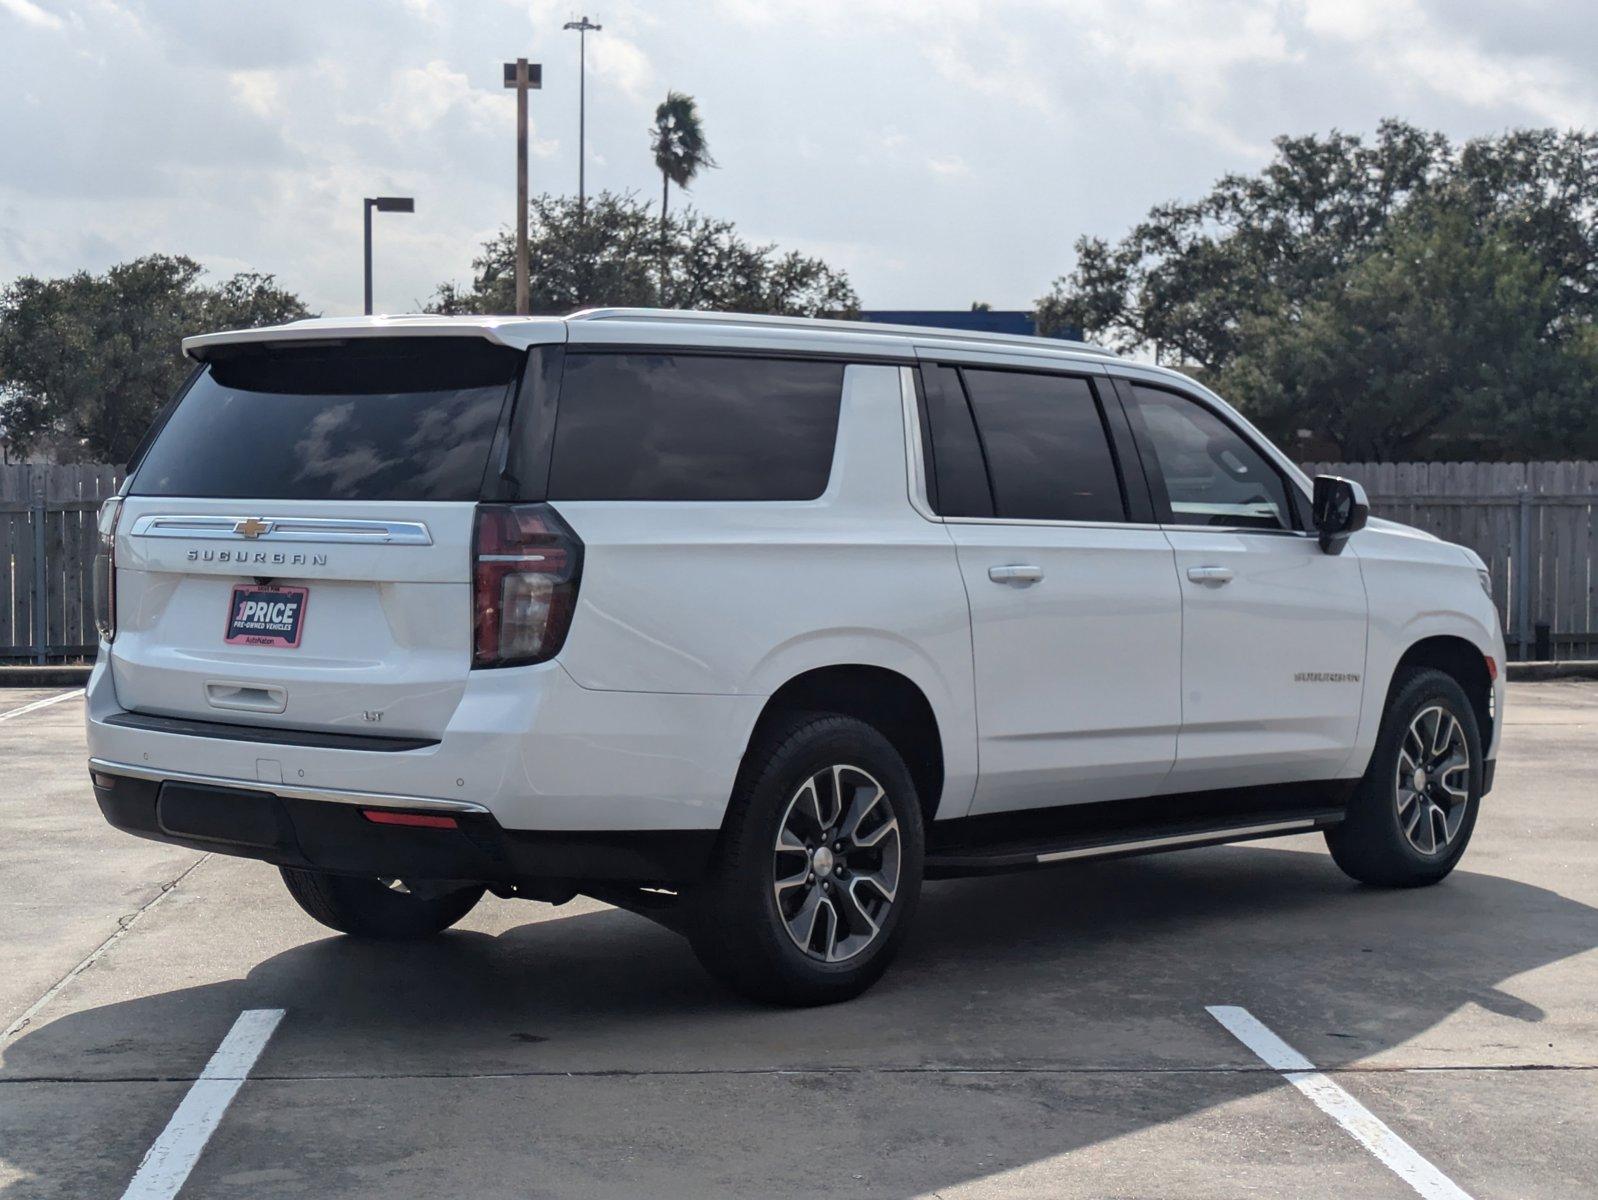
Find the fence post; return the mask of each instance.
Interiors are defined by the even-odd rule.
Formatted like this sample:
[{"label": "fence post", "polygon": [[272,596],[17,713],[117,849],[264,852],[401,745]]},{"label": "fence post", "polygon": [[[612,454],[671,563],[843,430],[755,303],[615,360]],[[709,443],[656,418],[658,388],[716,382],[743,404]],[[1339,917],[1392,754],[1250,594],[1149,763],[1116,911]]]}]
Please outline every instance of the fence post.
[{"label": "fence post", "polygon": [[46,498],[41,477],[30,499],[34,546],[34,577],[33,624],[34,662],[43,665],[48,659],[48,573],[45,561],[46,545]]},{"label": "fence post", "polygon": [[1531,585],[1530,562],[1531,556],[1530,547],[1532,536],[1532,496],[1528,485],[1523,484],[1518,491],[1518,523],[1514,549],[1514,567],[1516,590],[1516,639],[1521,660],[1529,659],[1532,640],[1532,615],[1530,611]]}]

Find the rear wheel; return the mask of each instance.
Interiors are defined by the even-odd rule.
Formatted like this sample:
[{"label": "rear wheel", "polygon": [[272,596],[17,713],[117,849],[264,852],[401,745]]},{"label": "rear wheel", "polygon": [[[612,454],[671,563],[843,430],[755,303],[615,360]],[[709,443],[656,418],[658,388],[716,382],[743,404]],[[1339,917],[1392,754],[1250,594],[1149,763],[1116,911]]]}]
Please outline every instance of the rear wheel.
[{"label": "rear wheel", "polygon": [[1348,875],[1364,883],[1387,886],[1422,886],[1440,881],[1454,868],[1469,842],[1477,816],[1482,788],[1482,748],[1475,710],[1458,681],[1433,668],[1405,668],[1395,680],[1371,761],[1351,801],[1346,821],[1326,832],[1326,840],[1336,862]]},{"label": "rear wheel", "polygon": [[922,873],[923,833],[920,804],[911,778],[899,754],[881,733],[857,719],[825,714],[796,714],[770,726],[752,747],[740,775],[708,882],[694,898],[690,938],[697,955],[710,972],[734,990],[762,1001],[796,1005],[826,1004],[857,996],[879,978],[892,960],[918,899]]},{"label": "rear wheel", "polygon": [[327,927],[358,937],[388,940],[411,940],[432,936],[452,926],[470,912],[484,893],[482,885],[473,885],[435,896],[416,895],[380,880],[338,875],[284,866],[279,869],[291,896],[307,914]]}]

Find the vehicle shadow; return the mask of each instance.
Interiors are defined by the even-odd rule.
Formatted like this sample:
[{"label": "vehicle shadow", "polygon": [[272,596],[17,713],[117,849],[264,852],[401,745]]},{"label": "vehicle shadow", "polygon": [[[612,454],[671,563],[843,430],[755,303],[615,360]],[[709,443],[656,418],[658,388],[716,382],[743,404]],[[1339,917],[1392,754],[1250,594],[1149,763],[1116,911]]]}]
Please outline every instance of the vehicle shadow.
[{"label": "vehicle shadow", "polygon": [[[902,957],[875,991],[845,1006],[800,1012],[762,1007],[726,995],[701,970],[676,936],[616,910],[541,916],[497,935],[458,930],[425,945],[382,946],[335,937],[308,942],[259,963],[242,979],[178,989],[80,1011],[28,1032],[6,1047],[1,1080],[147,1080],[153,1063],[189,1078],[242,1008],[285,1007],[290,1011],[243,1096],[271,1094],[266,1108],[241,1103],[226,1119],[235,1167],[252,1128],[281,1157],[322,1147],[321,1193],[395,1196],[459,1191],[453,1172],[469,1161],[476,1195],[529,1194],[505,1178],[503,1194],[486,1164],[536,1152],[552,1195],[817,1195],[803,1171],[814,1142],[855,1106],[872,1110],[877,1134],[830,1151],[845,1180],[868,1181],[871,1195],[921,1195],[1189,1115],[1279,1084],[1203,1012],[1206,1004],[1244,1004],[1323,1068],[1399,1053],[1411,1065],[1431,1065],[1433,1050],[1404,1047],[1445,1020],[1492,1031],[1475,1062],[1545,1062],[1548,1023],[1560,1020],[1516,995],[1514,977],[1598,947],[1598,912],[1555,891],[1460,870],[1441,886],[1408,892],[1369,890],[1349,883],[1322,853],[1240,846],[927,887],[913,935]],[[484,1125],[460,1118],[447,1143],[418,1152],[384,1095],[444,1079],[458,1113],[481,1113]],[[7,1200],[45,1194],[60,1157],[34,1137],[14,1139],[0,1157],[26,1181],[0,1193]],[[645,1132],[596,1096],[615,1079],[629,1079],[668,1106]],[[279,1195],[260,1179],[197,1176],[187,1195]],[[391,1081],[383,1091],[345,1086],[335,1115],[314,1097],[328,1081]],[[624,1124],[632,1153],[625,1168],[592,1164]],[[714,1147],[687,1154],[663,1141],[721,1128]],[[391,1156],[380,1186],[346,1162]],[[860,1194],[867,1182],[821,1188],[821,1194]],[[114,1174],[117,1193],[137,1153]]]}]

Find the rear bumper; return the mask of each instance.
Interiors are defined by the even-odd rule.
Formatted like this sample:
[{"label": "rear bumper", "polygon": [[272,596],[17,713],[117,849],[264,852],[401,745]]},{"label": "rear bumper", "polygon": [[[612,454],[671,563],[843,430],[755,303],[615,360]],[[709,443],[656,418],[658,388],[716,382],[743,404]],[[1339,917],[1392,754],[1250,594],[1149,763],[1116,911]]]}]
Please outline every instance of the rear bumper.
[{"label": "rear bumper", "polygon": [[168,779],[195,776],[286,794],[421,798],[422,806],[462,804],[488,811],[504,829],[579,833],[596,830],[712,831],[719,828],[748,737],[764,702],[763,697],[598,691],[581,688],[558,663],[470,673],[462,697],[447,726],[429,738],[369,736],[373,727],[360,721],[358,684],[350,683],[353,721],[312,734],[296,729],[293,709],[279,717],[255,716],[232,737],[224,721],[245,721],[243,714],[215,714],[216,720],[195,720],[194,713],[209,715],[198,672],[187,717],[127,712],[119,702],[112,673],[103,653],[87,686],[87,741],[90,758],[138,768],[125,773]]},{"label": "rear bumper", "polygon": [[[279,864],[359,876],[419,880],[465,880],[510,886],[568,884],[682,885],[702,875],[716,836],[715,830],[579,831],[534,832],[506,830],[482,807],[374,796],[359,804],[345,798],[319,799],[303,794],[285,795],[231,781],[147,778],[117,773],[115,764],[94,762],[90,771],[100,811],[115,828],[152,840]],[[366,809],[447,814],[455,820],[454,828],[418,828],[374,823],[362,813]]]}]

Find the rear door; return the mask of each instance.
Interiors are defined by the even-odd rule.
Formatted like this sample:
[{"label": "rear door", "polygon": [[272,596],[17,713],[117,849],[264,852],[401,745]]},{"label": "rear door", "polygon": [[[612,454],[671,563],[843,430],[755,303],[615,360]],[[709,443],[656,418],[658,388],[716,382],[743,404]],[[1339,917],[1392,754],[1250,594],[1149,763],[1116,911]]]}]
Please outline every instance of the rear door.
[{"label": "rear door", "polygon": [[1176,763],[1167,790],[1180,791],[1331,779],[1343,765],[1353,744],[1359,720],[1366,646],[1367,604],[1359,561],[1351,546],[1339,555],[1326,555],[1306,526],[1307,511],[1295,488],[1253,439],[1218,410],[1194,396],[1169,389],[1122,383],[1160,516],[1175,553],[1175,572],[1183,603],[1182,722]]},{"label": "rear door", "polygon": [[932,498],[954,539],[971,609],[981,772],[971,813],[1038,808],[1143,795],[1160,788],[1172,766],[1179,720],[1181,609],[1170,546],[1150,518],[1149,502],[1119,410],[1105,405],[1100,386],[1091,376],[971,365],[926,365],[922,377],[936,496]]},{"label": "rear door", "polygon": [[118,525],[116,553],[118,628],[109,659],[119,703],[129,710],[209,721],[412,736],[439,736],[460,700],[471,664],[472,614],[470,563],[474,514],[502,419],[513,399],[526,355],[475,337],[362,338],[320,345],[244,345],[219,348],[171,411],[130,479]]}]

